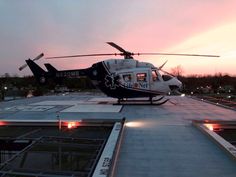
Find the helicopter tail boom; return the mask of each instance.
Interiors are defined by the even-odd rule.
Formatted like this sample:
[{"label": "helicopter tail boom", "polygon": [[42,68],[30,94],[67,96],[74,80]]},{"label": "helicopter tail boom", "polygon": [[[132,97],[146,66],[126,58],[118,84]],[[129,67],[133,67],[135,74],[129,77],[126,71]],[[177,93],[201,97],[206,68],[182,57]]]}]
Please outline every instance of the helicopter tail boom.
[{"label": "helicopter tail boom", "polygon": [[44,84],[51,80],[55,81],[57,83],[61,83],[63,79],[68,78],[73,78],[86,77],[88,73],[88,69],[69,70],[58,70],[50,64],[48,63],[45,64],[45,68],[46,67],[48,71],[46,71],[43,69],[32,60],[31,59],[27,59],[26,62],[36,79],[39,84]]},{"label": "helicopter tail boom", "polygon": [[50,74],[50,76],[58,78],[65,77],[71,78],[78,77],[83,77],[87,76],[87,69],[83,69],[71,70],[62,70],[60,71],[58,70],[50,64],[49,63],[45,63],[47,64],[44,64],[47,69],[49,74]]},{"label": "helicopter tail boom", "polygon": [[47,75],[47,72],[44,70],[33,61],[34,60],[29,59],[27,60],[26,61],[26,62],[33,74],[38,82],[43,83],[44,83]]}]

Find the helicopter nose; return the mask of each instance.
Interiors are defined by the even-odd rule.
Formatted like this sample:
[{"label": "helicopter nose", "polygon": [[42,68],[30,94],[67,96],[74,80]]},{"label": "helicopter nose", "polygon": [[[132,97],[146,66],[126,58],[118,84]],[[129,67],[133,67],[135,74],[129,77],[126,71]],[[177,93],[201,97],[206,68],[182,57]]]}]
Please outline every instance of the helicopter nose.
[{"label": "helicopter nose", "polygon": [[182,83],[180,81],[176,79],[174,84],[170,84],[169,87],[171,91],[182,91],[183,87]]},{"label": "helicopter nose", "polygon": [[183,85],[182,82],[179,86],[179,91],[183,91]]},{"label": "helicopter nose", "polygon": [[179,90],[181,88],[177,85],[169,85],[170,90],[172,91]]}]

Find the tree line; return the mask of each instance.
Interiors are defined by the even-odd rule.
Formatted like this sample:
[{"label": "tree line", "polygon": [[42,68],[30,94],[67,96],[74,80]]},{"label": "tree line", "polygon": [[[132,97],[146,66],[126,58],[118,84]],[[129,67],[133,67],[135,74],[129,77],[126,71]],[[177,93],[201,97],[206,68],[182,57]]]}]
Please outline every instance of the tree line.
[{"label": "tree line", "polygon": [[236,87],[236,77],[234,76],[230,76],[226,74],[225,75],[220,73],[213,75],[200,75],[182,76],[178,76],[178,77],[182,82],[184,84],[184,88],[186,92],[190,92],[195,90],[198,88],[209,88],[214,92],[216,93],[220,88],[227,88],[225,87],[231,88],[232,92],[235,93]]},{"label": "tree line", "polygon": [[[202,88],[206,87],[211,88],[216,93],[220,86],[221,87],[230,86],[228,87],[233,88],[231,93],[235,93],[236,87],[236,77],[225,74],[217,73],[219,74],[211,75],[199,75],[183,76],[179,75],[177,76],[182,82],[184,86],[184,91],[188,93],[194,91],[198,88]],[[59,85],[53,81],[49,81],[46,86],[45,84],[44,86],[38,84],[33,76],[17,77],[19,76],[11,76],[7,74],[3,75],[5,76],[0,77],[0,83],[1,93],[5,91],[5,86],[9,90],[11,89],[20,90],[24,96],[29,90],[34,90],[36,95],[40,95],[49,91],[50,90],[55,90],[55,87]],[[70,90],[77,91],[93,89],[96,89],[88,78],[66,78],[59,84],[66,87]]]}]

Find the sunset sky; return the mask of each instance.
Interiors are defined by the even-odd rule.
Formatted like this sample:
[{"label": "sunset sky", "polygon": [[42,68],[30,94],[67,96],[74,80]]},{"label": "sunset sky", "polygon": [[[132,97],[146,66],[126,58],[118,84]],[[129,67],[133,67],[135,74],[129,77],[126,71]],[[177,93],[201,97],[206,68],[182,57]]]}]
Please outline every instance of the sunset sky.
[{"label": "sunset sky", "polygon": [[[21,72],[17,69],[23,64],[25,59],[32,58],[43,52],[46,57],[51,56],[96,53],[112,53],[117,51],[104,42],[112,41],[126,49],[133,52],[164,52],[183,53],[206,54],[220,55],[220,58],[153,56],[138,56],[137,59],[141,61],[152,62],[155,66],[159,66],[167,60],[169,60],[164,69],[168,71],[172,68],[181,65],[184,70],[184,75],[195,74],[214,74],[219,72],[236,75],[236,0],[167,0],[163,1],[159,0],[101,0],[97,1],[85,0],[42,0],[38,1],[34,0],[0,0],[0,75],[6,73],[17,74],[21,76],[32,74],[28,68]],[[105,57],[65,59],[50,60],[42,59],[38,62],[42,67],[44,63],[51,62],[57,69],[72,69],[88,67],[95,62],[107,59]]]}]

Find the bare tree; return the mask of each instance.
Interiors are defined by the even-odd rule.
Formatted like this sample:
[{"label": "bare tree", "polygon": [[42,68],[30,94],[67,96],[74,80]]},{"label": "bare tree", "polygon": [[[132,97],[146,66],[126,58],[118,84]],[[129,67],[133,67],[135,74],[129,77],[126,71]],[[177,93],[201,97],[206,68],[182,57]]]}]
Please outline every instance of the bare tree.
[{"label": "bare tree", "polygon": [[6,78],[7,78],[11,77],[9,73],[6,73],[2,76]]},{"label": "bare tree", "polygon": [[179,65],[173,68],[171,68],[171,73],[176,76],[182,76],[182,75],[184,72],[184,70],[181,65]]}]

